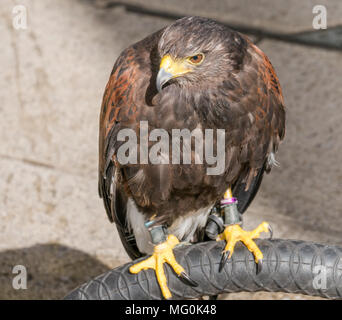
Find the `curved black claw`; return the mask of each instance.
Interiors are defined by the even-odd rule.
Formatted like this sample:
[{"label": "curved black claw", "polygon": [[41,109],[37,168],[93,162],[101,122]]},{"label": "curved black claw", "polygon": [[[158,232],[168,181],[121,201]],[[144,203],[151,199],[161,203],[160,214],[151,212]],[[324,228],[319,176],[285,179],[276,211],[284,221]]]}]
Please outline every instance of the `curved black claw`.
[{"label": "curved black claw", "polygon": [[191,279],[185,272],[181,272],[179,275],[180,280],[185,284],[193,287],[197,287],[198,285],[198,283]]},{"label": "curved black claw", "polygon": [[256,264],[256,274],[260,274],[262,270],[263,266],[263,260],[261,259],[260,258]]},{"label": "curved black claw", "polygon": [[219,268],[219,272],[221,272],[225,265],[228,260],[229,254],[230,256],[230,251],[226,251],[222,253],[221,262],[220,260]]},{"label": "curved black claw", "polygon": [[272,240],[273,236],[273,229],[270,224],[269,226],[268,224],[268,230],[270,234],[269,239],[270,240]]}]

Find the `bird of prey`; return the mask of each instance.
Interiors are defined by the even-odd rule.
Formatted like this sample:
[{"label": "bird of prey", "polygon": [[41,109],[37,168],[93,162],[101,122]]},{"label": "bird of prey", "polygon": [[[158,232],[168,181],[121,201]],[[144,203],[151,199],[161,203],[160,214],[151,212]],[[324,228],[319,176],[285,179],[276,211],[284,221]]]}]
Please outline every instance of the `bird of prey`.
[{"label": "bird of prey", "polygon": [[[257,192],[263,176],[276,162],[274,156],[285,133],[285,112],[281,88],[276,74],[267,56],[245,36],[216,21],[201,17],[185,17],[125,49],[116,61],[104,93],[100,117],[99,148],[99,193],[111,222],[115,222],[124,247],[132,259],[151,254],[148,258],[130,267],[130,272],[137,273],[144,269],[154,268],[164,298],[169,299],[171,295],[163,269],[163,264],[168,263],[185,283],[193,286],[197,285],[174,258],[173,249],[176,245],[203,240],[203,231],[215,205],[222,209],[218,215],[223,222],[221,232],[216,240],[226,240],[220,267],[232,256],[236,242],[242,241],[253,254],[257,264],[261,265],[263,256],[253,239],[259,237],[259,233],[269,231],[269,224],[265,221],[250,233],[242,229],[240,215],[246,210]],[[174,130],[188,129],[191,133],[196,129],[203,133],[207,130],[224,129],[224,140],[218,140],[218,134],[212,134],[213,149],[219,144],[225,147],[219,156],[224,156],[224,168],[219,174],[208,174],[207,168],[213,167],[212,163],[195,161],[198,155],[193,142],[190,146],[190,163],[158,162],[142,161],[122,163],[118,156],[120,149],[129,139],[121,137],[125,129],[136,134],[137,152],[141,156],[141,127],[144,122],[148,123],[149,132],[160,127],[170,138]],[[153,147],[153,139],[148,139],[148,149]],[[169,147],[173,147],[170,140]]]}]

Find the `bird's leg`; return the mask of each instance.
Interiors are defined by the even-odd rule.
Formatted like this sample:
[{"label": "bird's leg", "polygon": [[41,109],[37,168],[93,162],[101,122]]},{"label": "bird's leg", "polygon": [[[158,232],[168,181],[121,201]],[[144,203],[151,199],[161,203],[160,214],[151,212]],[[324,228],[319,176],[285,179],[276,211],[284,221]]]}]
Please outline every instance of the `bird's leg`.
[{"label": "bird's leg", "polygon": [[151,269],[155,269],[156,276],[164,298],[169,300],[172,296],[167,284],[167,280],[164,271],[163,264],[168,263],[173,269],[181,280],[188,285],[193,286],[199,285],[189,277],[182,266],[178,264],[174,256],[173,249],[175,246],[179,244],[179,240],[172,234],[167,235],[167,229],[162,225],[154,225],[154,220],[150,220],[144,224],[149,230],[154,248],[153,254],[149,258],[131,266],[129,269],[130,272],[135,274],[140,272],[142,270]]},{"label": "bird's leg", "polygon": [[217,241],[224,240],[227,242],[223,252],[219,268],[220,272],[229,258],[230,259],[234,251],[235,244],[239,241],[242,241],[248,249],[248,250],[252,252],[255,258],[255,262],[257,263],[257,273],[261,272],[262,266],[263,254],[253,240],[254,239],[259,237],[261,232],[270,232],[272,238],[272,230],[270,226],[267,222],[263,222],[255,229],[251,231],[246,231],[241,228],[242,221],[242,217],[237,208],[237,199],[233,197],[230,187],[226,192],[222,201],[221,199],[221,214],[224,221],[224,231],[217,237]]}]

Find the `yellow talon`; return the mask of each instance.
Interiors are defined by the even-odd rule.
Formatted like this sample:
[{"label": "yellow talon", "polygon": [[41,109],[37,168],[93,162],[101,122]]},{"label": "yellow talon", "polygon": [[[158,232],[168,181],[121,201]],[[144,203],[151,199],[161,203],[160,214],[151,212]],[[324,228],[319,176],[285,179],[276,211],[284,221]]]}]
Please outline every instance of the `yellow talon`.
[{"label": "yellow talon", "polygon": [[240,226],[236,224],[227,226],[223,232],[217,237],[217,241],[225,240],[227,243],[223,252],[229,252],[228,260],[231,257],[234,251],[235,244],[239,241],[243,242],[250,252],[252,252],[255,258],[256,263],[263,259],[263,254],[255,243],[252,239],[258,238],[261,232],[270,232],[270,226],[267,222],[263,222],[255,229],[251,231],[247,231],[243,230]]},{"label": "yellow talon", "polygon": [[167,285],[167,280],[164,272],[163,265],[166,261],[174,270],[178,276],[186,275],[184,268],[179,264],[177,262],[174,256],[173,252],[173,248],[178,244],[179,244],[179,240],[173,235],[169,235],[166,241],[160,244],[155,246],[152,256],[143,261],[136,264],[130,267],[129,271],[134,274],[138,273],[142,270],[150,269],[154,269],[156,273],[157,280],[161,289],[163,295],[166,300],[172,297],[172,295]]}]

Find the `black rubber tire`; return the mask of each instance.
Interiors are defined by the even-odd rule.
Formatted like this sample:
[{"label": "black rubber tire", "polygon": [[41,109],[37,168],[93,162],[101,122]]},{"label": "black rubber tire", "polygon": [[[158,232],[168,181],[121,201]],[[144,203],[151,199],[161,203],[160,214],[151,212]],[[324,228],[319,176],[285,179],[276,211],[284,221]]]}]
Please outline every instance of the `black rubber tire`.
[{"label": "black rubber tire", "polygon": [[[260,291],[298,293],[313,296],[319,296],[332,299],[342,298],[342,248],[334,245],[326,245],[294,240],[269,240],[259,239],[255,241],[264,254],[262,271],[256,276],[256,266],[253,256],[242,243],[237,243],[232,257],[219,274],[218,269],[224,245],[224,241],[218,242],[213,241],[177,247],[174,251],[176,259],[185,269],[192,279],[198,283],[199,287],[190,287],[181,282],[177,276],[166,263],[164,268],[173,299],[192,299],[207,295],[216,295],[221,293],[242,292],[255,292]],[[121,300],[144,299],[163,299],[153,270],[143,271],[136,275],[130,273],[128,269],[133,263],[132,262],[107,272],[84,284],[67,295],[64,299],[73,300]],[[317,289],[317,284],[323,284],[326,279],[326,289]],[[325,268],[315,268],[315,266],[322,266]],[[140,261],[145,258],[141,258],[134,262]]]}]

